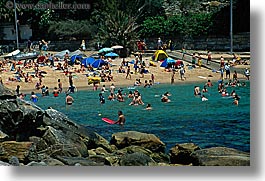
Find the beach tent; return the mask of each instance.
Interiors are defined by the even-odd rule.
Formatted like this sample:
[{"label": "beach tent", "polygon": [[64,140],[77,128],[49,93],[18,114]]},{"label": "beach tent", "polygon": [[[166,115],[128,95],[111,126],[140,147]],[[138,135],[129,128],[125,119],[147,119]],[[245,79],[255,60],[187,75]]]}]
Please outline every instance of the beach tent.
[{"label": "beach tent", "polygon": [[166,52],[162,50],[158,50],[153,54],[152,59],[154,61],[158,61],[165,60],[168,56]]},{"label": "beach tent", "polygon": [[98,68],[105,64],[106,62],[104,60],[100,59],[96,60],[90,65],[94,68]]},{"label": "beach tent", "polygon": [[76,61],[77,60],[81,61],[83,58],[81,55],[75,55],[71,56],[70,60],[70,64],[73,65]]},{"label": "beach tent", "polygon": [[82,51],[78,50],[75,51],[70,53],[69,54],[70,57],[74,55],[86,56]]},{"label": "beach tent", "polygon": [[167,67],[168,65],[169,64],[174,65],[176,62],[177,61],[173,59],[169,57],[167,58],[161,63],[160,67]]},{"label": "beach tent", "polygon": [[84,59],[80,62],[86,67],[88,67],[88,65],[90,65],[96,60],[92,57],[89,57]]},{"label": "beach tent", "polygon": [[54,55],[54,57],[59,57],[57,58],[63,59],[65,54],[66,54],[67,51],[69,55],[70,51],[68,50],[64,50],[60,52],[59,52]]}]

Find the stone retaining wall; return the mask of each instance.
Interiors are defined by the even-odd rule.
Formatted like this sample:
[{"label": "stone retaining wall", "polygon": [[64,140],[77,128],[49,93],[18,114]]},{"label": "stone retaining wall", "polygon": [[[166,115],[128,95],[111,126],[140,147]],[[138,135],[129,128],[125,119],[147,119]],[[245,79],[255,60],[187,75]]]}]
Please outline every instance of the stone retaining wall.
[{"label": "stone retaining wall", "polygon": [[[174,49],[180,49],[184,46],[186,49],[201,50],[223,51],[227,51],[230,50],[230,36],[201,36],[202,37],[194,38],[189,38],[185,39],[182,37],[172,38],[172,39],[174,43]],[[250,32],[244,32],[246,33],[242,33],[233,35],[233,50],[236,51],[250,51]],[[148,39],[146,40],[149,49],[155,48],[157,39]],[[161,41],[167,42],[167,40],[163,40]]]}]

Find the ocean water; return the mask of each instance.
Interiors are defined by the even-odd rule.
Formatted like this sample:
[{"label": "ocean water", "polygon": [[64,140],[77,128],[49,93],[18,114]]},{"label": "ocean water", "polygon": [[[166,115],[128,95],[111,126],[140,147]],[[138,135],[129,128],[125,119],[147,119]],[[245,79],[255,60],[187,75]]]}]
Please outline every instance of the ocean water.
[{"label": "ocean water", "polygon": [[[214,86],[208,88],[208,93],[205,94],[209,100],[204,102],[199,98],[193,95],[194,86],[197,85],[203,88],[203,83],[176,84],[172,85],[164,84],[157,84],[149,88],[137,87],[142,96],[145,105],[130,106],[131,99],[126,98],[124,102],[111,101],[107,100],[109,92],[103,94],[106,100],[105,104],[101,105],[99,101],[99,96],[100,90],[96,91],[86,90],[76,92],[72,95],[75,100],[74,104],[70,106],[65,106],[65,93],[61,94],[57,97],[50,96],[46,97],[39,96],[39,101],[35,104],[44,109],[51,107],[62,112],[75,122],[93,129],[98,133],[108,140],[110,140],[112,134],[117,132],[130,131],[130,130],[154,134],[160,138],[166,145],[167,151],[178,143],[186,143],[191,142],[196,144],[203,148],[219,146],[234,148],[243,151],[250,152],[250,83],[246,82],[246,87],[227,87],[229,94],[233,89],[241,98],[238,106],[232,105],[233,99],[228,97],[222,97],[217,91],[217,82],[214,82]],[[126,118],[126,122],[123,128],[118,125],[111,125],[106,123],[101,120],[102,116],[110,119],[117,120],[118,116],[117,114],[118,110],[122,110]],[[168,91],[172,95],[169,97],[172,102],[166,103],[160,102],[161,95]],[[153,110],[144,110],[148,102],[152,105]],[[129,93],[128,87],[122,87],[124,93]],[[27,101],[30,96],[26,96]]]}]

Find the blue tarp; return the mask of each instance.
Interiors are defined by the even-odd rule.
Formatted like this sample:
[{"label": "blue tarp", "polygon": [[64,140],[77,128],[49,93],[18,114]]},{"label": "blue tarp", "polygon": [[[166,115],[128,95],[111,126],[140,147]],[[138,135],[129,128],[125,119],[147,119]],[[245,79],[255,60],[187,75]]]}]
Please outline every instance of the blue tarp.
[{"label": "blue tarp", "polygon": [[175,64],[176,60],[173,59],[168,57],[169,58],[167,58],[161,63],[160,67],[167,67],[168,65],[168,64],[172,63],[170,64]]},{"label": "blue tarp", "polygon": [[74,64],[76,60],[80,60],[81,61],[83,57],[80,55],[75,55],[71,56],[70,60],[71,64]]},{"label": "blue tarp", "polygon": [[66,54],[67,51],[69,55],[70,51],[68,50],[64,50],[62,51],[57,53],[53,56],[60,58],[61,59],[63,59],[65,54]]},{"label": "blue tarp", "polygon": [[91,65],[94,61],[95,63],[95,59],[93,57],[90,57],[86,58],[81,61],[84,66],[87,67],[89,66],[87,65]]},{"label": "blue tarp", "polygon": [[104,60],[100,59],[96,60],[90,65],[94,68],[98,68],[105,64],[106,62]]}]

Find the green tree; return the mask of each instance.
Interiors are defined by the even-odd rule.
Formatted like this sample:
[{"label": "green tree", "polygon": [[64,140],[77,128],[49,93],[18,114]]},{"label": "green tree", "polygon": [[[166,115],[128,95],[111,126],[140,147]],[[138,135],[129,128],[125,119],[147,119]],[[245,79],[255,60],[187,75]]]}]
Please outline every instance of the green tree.
[{"label": "green tree", "polygon": [[61,21],[57,22],[53,21],[51,22],[49,27],[48,32],[56,38],[54,39],[63,38],[61,37],[65,38],[76,37],[80,39],[85,39],[89,38],[90,40],[94,35],[95,37],[96,30],[95,25],[91,25],[89,21],[87,20],[83,20],[79,21],[75,20],[67,20],[65,21]]}]

